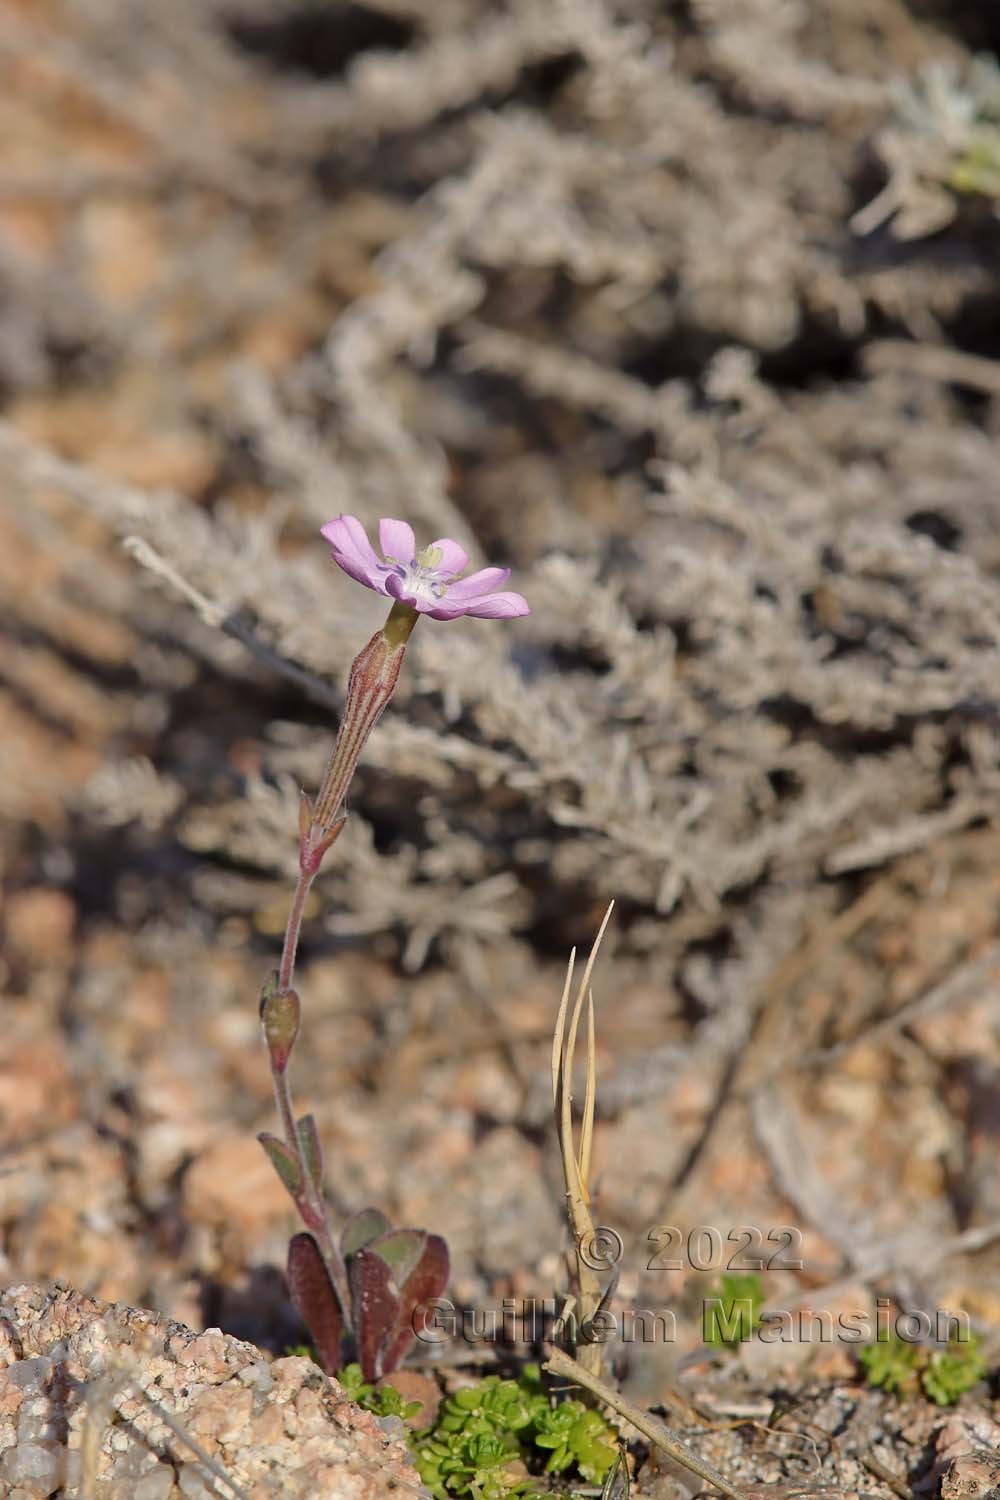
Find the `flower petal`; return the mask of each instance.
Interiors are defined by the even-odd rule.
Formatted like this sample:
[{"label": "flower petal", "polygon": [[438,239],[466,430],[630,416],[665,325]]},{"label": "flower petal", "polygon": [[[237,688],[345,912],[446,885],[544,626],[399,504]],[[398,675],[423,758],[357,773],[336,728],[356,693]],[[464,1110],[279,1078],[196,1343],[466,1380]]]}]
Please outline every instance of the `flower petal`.
[{"label": "flower petal", "polygon": [[321,533],[331,546],[334,561],[353,578],[368,587],[384,593],[384,567],[368,540],[365,530],[358,518],[347,514],[342,514],[321,527]]},{"label": "flower petal", "polygon": [[408,564],[413,561],[415,553],[415,536],[412,528],[406,521],[384,517],[379,523],[380,546],[385,557],[399,563]]},{"label": "flower petal", "polygon": [[511,618],[531,614],[530,608],[523,596],[516,592],[511,591],[490,594],[467,603],[464,610],[465,615],[481,618]]},{"label": "flower petal", "polygon": [[458,575],[468,564],[468,554],[460,544],[449,538],[440,538],[430,544],[430,548],[440,550],[442,557],[436,571],[443,575]]},{"label": "flower petal", "polygon": [[452,601],[446,596],[440,600],[436,600],[424,606],[422,611],[432,618],[440,620],[450,620],[466,616],[485,618],[511,618],[531,613],[526,601],[519,593],[510,592],[484,595],[468,601]]},{"label": "flower petal", "polygon": [[462,618],[468,611],[468,605],[461,602],[448,603],[447,597],[424,605],[422,612],[426,613],[431,618],[442,621]]},{"label": "flower petal", "polygon": [[482,618],[511,618],[531,613],[526,600],[518,593],[496,591],[509,578],[509,568],[484,568],[462,579],[456,576],[468,563],[468,555],[458,542],[444,537],[430,544],[440,555],[434,569],[415,564],[415,534],[407,521],[383,517],[379,524],[380,543],[386,560],[378,556],[358,518],[344,513],[324,525],[320,530],[330,546],[333,560],[350,576],[370,588],[402,602],[418,612],[443,621],[467,615]]},{"label": "flower petal", "polygon": [[383,592],[414,609],[419,613],[431,613],[433,608],[433,601],[420,598],[410,590],[407,590],[404,579],[393,569],[386,574]]},{"label": "flower petal", "polygon": [[467,600],[478,597],[503,584],[510,575],[510,570],[502,568],[485,568],[453,583],[447,585],[447,596],[449,600]]}]

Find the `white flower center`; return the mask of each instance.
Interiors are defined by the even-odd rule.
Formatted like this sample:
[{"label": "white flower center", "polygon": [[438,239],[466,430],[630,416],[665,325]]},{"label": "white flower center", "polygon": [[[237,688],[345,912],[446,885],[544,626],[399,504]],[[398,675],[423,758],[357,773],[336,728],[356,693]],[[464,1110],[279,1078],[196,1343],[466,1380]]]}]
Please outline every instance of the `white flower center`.
[{"label": "white flower center", "polygon": [[422,566],[415,562],[400,568],[400,574],[407,592],[412,594],[416,597],[430,602],[443,597],[447,587],[444,577],[434,569]]},{"label": "white flower center", "polygon": [[402,582],[406,593],[427,602],[433,602],[444,597],[449,583],[454,581],[453,576],[439,571],[443,555],[441,549],[428,547],[419,552],[411,563],[405,564],[391,558],[386,559]]}]

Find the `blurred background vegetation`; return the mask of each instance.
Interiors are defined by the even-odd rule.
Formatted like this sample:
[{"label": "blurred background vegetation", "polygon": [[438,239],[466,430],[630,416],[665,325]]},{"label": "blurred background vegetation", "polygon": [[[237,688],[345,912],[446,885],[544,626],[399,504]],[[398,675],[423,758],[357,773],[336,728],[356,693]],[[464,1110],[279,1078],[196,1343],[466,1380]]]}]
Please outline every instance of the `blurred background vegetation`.
[{"label": "blurred background vegetation", "polygon": [[960,1302],[988,1326],[1000,1313],[988,1276],[998,1224],[998,526],[1000,27],[990,6],[845,0],[372,0],[364,5],[278,0],[4,0],[0,5],[0,876],[3,886],[0,1227],[6,1280],[51,1278],[278,1343],[292,1335],[279,1274],[291,1215],[252,1134],[271,1120],[254,997],[279,943],[294,860],[297,790],[316,786],[336,725],[347,665],[382,613],[330,565],[317,528],[335,513],[406,516],[422,536],[456,535],[480,563],[509,564],[534,613],[515,624],[421,624],[394,705],[372,739],[304,935],[298,1095],[319,1116],[339,1206],[369,1203],[449,1236],[461,1294],[559,1280],[559,1174],[546,1131],[546,1052],[567,946],[589,942],[609,896],[618,897],[615,944],[600,975],[599,1215],[630,1243],[622,1293],[683,1303],[700,1271],[645,1277],[652,1225],[801,1225],[807,1266],[769,1281],[774,1296]]}]

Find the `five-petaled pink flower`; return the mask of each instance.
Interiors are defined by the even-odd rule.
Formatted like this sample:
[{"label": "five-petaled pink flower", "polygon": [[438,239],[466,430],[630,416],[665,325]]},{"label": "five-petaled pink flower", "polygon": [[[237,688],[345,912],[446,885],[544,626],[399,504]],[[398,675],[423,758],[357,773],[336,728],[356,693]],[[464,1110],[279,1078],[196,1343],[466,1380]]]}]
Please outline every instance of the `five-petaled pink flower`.
[{"label": "five-petaled pink flower", "polygon": [[467,615],[483,618],[508,618],[530,614],[529,605],[520,593],[498,590],[508,577],[510,569],[486,568],[459,578],[469,559],[464,549],[455,541],[443,537],[417,553],[413,528],[403,520],[384,518],[379,522],[379,537],[383,558],[378,557],[357,517],[343,513],[320,529],[330,545],[334,561],[351,577],[370,588],[435,619],[448,620]]}]

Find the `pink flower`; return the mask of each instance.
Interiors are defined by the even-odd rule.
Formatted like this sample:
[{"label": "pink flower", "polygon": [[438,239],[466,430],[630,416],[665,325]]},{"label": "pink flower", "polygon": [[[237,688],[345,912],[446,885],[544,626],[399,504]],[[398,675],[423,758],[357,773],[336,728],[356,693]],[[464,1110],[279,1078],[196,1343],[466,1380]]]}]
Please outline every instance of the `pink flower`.
[{"label": "pink flower", "polygon": [[379,538],[383,559],[375,552],[359,519],[344,513],[320,528],[330,545],[334,561],[356,581],[434,619],[448,620],[467,615],[483,618],[508,618],[530,614],[528,603],[520,593],[497,591],[509,576],[509,569],[487,568],[459,578],[469,559],[464,549],[455,541],[443,537],[416,554],[414,533],[408,522],[384,517],[379,524]]}]

